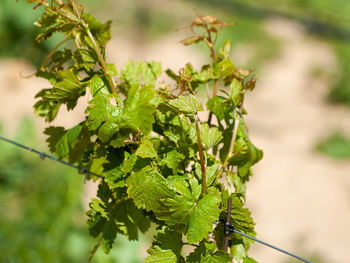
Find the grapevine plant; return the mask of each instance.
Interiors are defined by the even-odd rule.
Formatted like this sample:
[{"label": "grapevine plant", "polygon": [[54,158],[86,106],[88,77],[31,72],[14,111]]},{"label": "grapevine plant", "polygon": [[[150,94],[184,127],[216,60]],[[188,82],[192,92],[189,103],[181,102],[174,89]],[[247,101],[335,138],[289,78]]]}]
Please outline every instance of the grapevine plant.
[{"label": "grapevine plant", "polygon": [[[87,212],[89,233],[99,241],[90,254],[93,254],[101,244],[105,253],[109,252],[118,235],[124,235],[129,241],[138,240],[140,232],[145,233],[153,223],[156,229],[146,262],[233,262],[257,262],[246,254],[251,244],[249,240],[232,232],[229,237],[229,251],[225,254],[223,247],[225,236],[223,224],[218,224],[220,216],[227,218],[228,197],[232,198],[231,222],[238,230],[255,237],[254,222],[249,211],[245,206],[246,184],[252,174],[251,167],[262,158],[262,151],[254,146],[249,138],[244,119],[246,113],[243,103],[247,91],[255,87],[256,78],[249,71],[237,68],[229,58],[230,42],[226,41],[219,49],[214,47],[219,31],[231,24],[224,23],[211,16],[197,16],[189,27],[195,35],[183,40],[184,46],[202,42],[208,47],[211,61],[198,70],[188,63],[177,72],[166,70],[170,84],[157,81],[162,72],[160,62],[129,61],[120,69],[105,59],[106,44],[111,37],[110,28],[111,22],[101,23],[91,15],[85,13],[82,5],[74,0],[61,1],[27,0],[45,8],[40,19],[34,24],[42,29],[35,41],[46,40],[58,31],[66,37],[48,55],[36,72],[36,76],[47,79],[52,87],[40,91],[36,96],[35,113],[51,123],[55,118],[61,106],[65,105],[69,111],[74,110],[80,97],[87,95],[89,99],[85,118],[75,126],[70,128],[51,126],[44,130],[50,150],[60,157],[102,176],[103,180],[86,174],[87,179],[94,180],[99,184],[96,198],[92,198]],[[200,87],[213,90],[204,104],[196,95]],[[200,119],[198,113],[205,110],[209,113],[207,119]]]}]

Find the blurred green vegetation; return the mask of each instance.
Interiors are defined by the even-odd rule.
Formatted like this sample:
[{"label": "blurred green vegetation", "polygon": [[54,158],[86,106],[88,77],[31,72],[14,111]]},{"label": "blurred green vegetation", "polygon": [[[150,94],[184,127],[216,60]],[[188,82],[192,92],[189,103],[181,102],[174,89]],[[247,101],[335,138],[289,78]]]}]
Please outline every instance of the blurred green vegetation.
[{"label": "blurred green vegetation", "polygon": [[[315,263],[326,263],[326,262],[323,257],[316,253],[311,253],[313,254],[306,254],[300,255],[304,258],[309,260],[310,262]],[[297,259],[291,258],[287,260],[283,263],[300,263],[301,261]]]},{"label": "blurred green vegetation", "polygon": [[[233,45],[246,45],[251,53],[245,65],[240,65],[254,70],[260,68],[261,64],[279,54],[281,42],[267,33],[262,25],[265,20],[272,17],[280,17],[295,21],[303,25],[310,34],[329,43],[333,49],[337,57],[339,72],[337,76],[333,78],[328,97],[329,101],[350,106],[350,2],[341,0],[330,1],[326,0],[285,0],[282,5],[278,0],[202,0],[180,1],[165,3],[159,0],[155,0],[147,2],[140,0],[129,1],[125,0],[114,1],[110,0],[99,1],[81,0],[88,12],[93,12],[100,20],[112,19],[113,25],[114,37],[127,36],[141,45],[146,41],[156,41],[160,37],[190,23],[191,18],[195,16],[195,9],[201,14],[214,14],[222,20],[236,22],[236,26],[226,29],[218,40],[218,45],[226,38],[230,38]],[[24,58],[38,66],[43,57],[54,45],[55,41],[45,42],[39,45],[33,41],[37,30],[32,24],[41,13],[40,8],[35,11],[31,10],[33,5],[27,3],[23,0],[17,2],[13,0],[1,0],[0,6],[0,56],[10,57],[15,56]]]},{"label": "blurred green vegetation", "polygon": [[40,9],[32,10],[34,4],[30,4],[23,0],[19,1],[11,0],[0,0],[0,57],[7,58],[18,57],[24,59],[37,66],[40,65],[47,53],[53,48],[55,44],[60,38],[60,36],[55,36],[55,39],[48,41],[44,41],[38,45],[34,40],[39,30],[33,24],[40,16],[42,12]]},{"label": "blurred green vegetation", "polygon": [[334,159],[349,159],[350,157],[350,138],[348,138],[343,134],[339,132],[337,132],[330,135],[330,136],[325,139],[321,141],[316,145],[316,149],[317,151],[326,155]]},{"label": "blurred green vegetation", "polygon": [[[0,140],[0,198],[1,202],[0,211],[0,262],[12,263],[69,262],[87,262],[90,249],[98,242],[90,237],[87,230],[85,213],[81,202],[83,191],[83,176],[73,169],[56,163],[50,160],[42,161],[38,156]],[[140,247],[140,242],[129,242],[118,236],[115,247],[108,256],[100,250],[95,255],[93,262],[100,263],[137,263],[141,261],[138,251]],[[35,135],[36,133],[31,120],[25,118],[19,128],[19,134],[13,139],[24,144],[37,146],[41,144]]]},{"label": "blurred green vegetation", "polygon": [[[236,26],[226,29],[218,40],[218,47],[224,39],[229,38],[234,45],[247,46],[251,52],[245,65],[238,65],[255,70],[261,68],[261,64],[279,54],[281,43],[266,32],[262,25],[265,20],[272,17],[280,17],[295,21],[303,25],[310,34],[329,43],[336,54],[339,71],[338,75],[334,78],[329,91],[328,100],[335,103],[341,103],[350,107],[350,1],[336,0],[332,1],[324,0],[287,0],[282,2],[275,0],[197,0],[186,1],[182,0],[170,3],[165,3],[159,0],[148,1],[138,0],[131,1],[125,0],[114,1],[110,0],[99,1],[87,0],[81,0],[88,12],[92,12],[100,19],[104,21],[108,19],[113,20],[114,37],[129,36],[135,41],[141,44],[146,41],[156,41],[160,37],[190,23],[191,18],[195,16],[195,9],[201,14],[214,14],[222,20],[236,22]],[[37,30],[32,24],[40,14],[40,7],[33,12],[32,6],[24,1],[2,0],[0,6],[0,56],[15,56],[24,58],[38,66],[43,57],[54,45],[55,41],[45,42],[39,45],[33,41]]]},{"label": "blurred green vegetation", "polygon": [[[220,10],[228,15],[232,16],[233,20],[238,22],[246,33],[251,35],[250,43],[258,43],[258,48],[257,53],[263,54],[268,50],[272,55],[277,46],[268,40],[269,36],[255,33],[259,28],[264,20],[273,17],[280,17],[295,21],[303,25],[310,34],[329,43],[333,49],[337,59],[339,71],[337,76],[334,79],[329,90],[328,100],[335,103],[341,103],[350,107],[350,8],[350,1],[336,0],[332,1],[326,0],[287,0],[282,2],[275,0],[191,0],[197,4],[205,5],[212,10]],[[246,26],[246,21],[256,21],[254,30]],[[245,38],[241,36],[241,40],[245,41]]]}]

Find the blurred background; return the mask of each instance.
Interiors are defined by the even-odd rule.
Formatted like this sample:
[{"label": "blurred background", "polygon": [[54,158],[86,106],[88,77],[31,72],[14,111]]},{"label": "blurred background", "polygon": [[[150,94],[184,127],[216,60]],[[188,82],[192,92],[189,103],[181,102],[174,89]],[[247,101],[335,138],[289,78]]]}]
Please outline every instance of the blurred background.
[{"label": "blurred background", "polygon": [[[197,12],[202,15],[211,14],[226,22],[236,22],[235,26],[224,30],[218,40],[218,45],[229,37],[233,45],[232,59],[238,67],[254,70],[258,77],[257,89],[247,96],[245,104],[248,112],[247,121],[251,138],[256,145],[264,150],[264,158],[255,168],[255,175],[248,184],[247,205],[252,211],[259,238],[301,255],[316,263],[350,263],[349,247],[350,223],[350,2],[343,0],[287,0],[282,2],[274,0],[117,0],[83,0],[88,12],[92,12],[100,21],[112,20],[113,39],[108,46],[108,61],[116,63],[119,68],[129,59],[161,61],[164,69],[170,68],[176,71],[190,61],[196,67],[211,62],[204,46],[183,47],[179,42],[187,33],[174,31],[191,23]],[[88,252],[96,243],[87,233],[84,210],[88,207],[89,197],[95,194],[94,185],[83,182],[83,177],[73,170],[47,160],[43,161],[29,153],[0,141],[0,262],[87,262]],[[49,84],[40,79],[19,77],[32,74],[48,52],[63,37],[58,35],[50,41],[37,44],[33,40],[38,30],[32,24],[40,15],[40,8],[34,11],[26,1],[0,0],[0,110],[1,134],[41,150],[47,150],[42,132],[47,125],[33,114],[34,95]],[[151,238],[149,234],[141,238],[140,242],[129,243],[118,235],[115,247],[107,257],[99,250],[92,262],[141,263]],[[249,255],[260,262],[293,263],[288,257],[255,243]],[[63,109],[52,125],[73,126],[83,118],[88,98],[81,98],[76,112],[67,114]]]}]

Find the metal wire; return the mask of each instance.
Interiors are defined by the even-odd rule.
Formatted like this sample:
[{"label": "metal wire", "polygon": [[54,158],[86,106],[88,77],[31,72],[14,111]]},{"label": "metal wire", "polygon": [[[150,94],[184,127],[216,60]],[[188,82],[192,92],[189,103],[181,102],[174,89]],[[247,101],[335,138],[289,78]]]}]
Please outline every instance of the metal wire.
[{"label": "metal wire", "polygon": [[0,140],[7,142],[24,149],[34,153],[38,154],[42,160],[46,158],[48,158],[55,161],[70,167],[76,169],[81,173],[86,175],[87,174],[95,176],[101,179],[104,179],[104,177],[90,171],[85,168],[82,168],[78,166],[71,164],[63,160],[61,160],[56,157],[29,147],[14,141],[1,136],[0,135]]},{"label": "metal wire", "polygon": [[226,236],[226,232],[231,233],[233,232],[250,239],[260,243],[271,248],[295,258],[304,262],[311,263],[313,263],[312,262],[308,260],[294,254],[285,250],[275,246],[263,241],[251,236],[241,232],[235,229],[235,228],[232,224],[227,222],[223,217],[220,217],[220,223],[221,221],[224,225],[224,229],[225,233]]},{"label": "metal wire", "polygon": [[304,262],[311,263],[313,263],[312,262],[308,260],[294,254],[285,250],[275,246],[263,241],[256,238],[250,236],[239,231],[235,229],[232,231],[238,234],[246,237],[262,244],[278,251],[283,253],[300,260]]},{"label": "metal wire", "polygon": [[[76,169],[83,174],[87,174],[95,176],[101,179],[104,179],[104,177],[95,173],[92,172],[86,169],[69,163],[63,160],[61,160],[56,157],[29,147],[9,139],[0,136],[0,140],[7,142],[24,149],[37,154],[39,155],[41,159],[49,158],[50,159],[65,165]],[[250,239],[260,243],[266,246],[288,255],[295,258],[308,263],[312,263],[312,262],[285,250],[258,239],[256,238],[236,230],[232,224],[227,222],[224,218],[220,218],[220,221],[224,223],[224,227],[227,227],[229,232],[233,232]],[[218,224],[217,221],[216,224]]]}]

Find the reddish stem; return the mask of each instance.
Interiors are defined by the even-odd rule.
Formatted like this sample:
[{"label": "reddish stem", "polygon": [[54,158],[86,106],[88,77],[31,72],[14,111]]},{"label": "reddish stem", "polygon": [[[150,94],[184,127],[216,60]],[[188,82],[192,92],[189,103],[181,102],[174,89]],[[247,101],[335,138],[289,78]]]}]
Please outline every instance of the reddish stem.
[{"label": "reddish stem", "polygon": [[[228,200],[227,214],[226,223],[229,224],[230,224],[231,213],[232,203],[232,199],[231,196]],[[227,253],[228,247],[229,238],[228,234],[227,237],[225,234],[224,245],[224,252]]]}]

